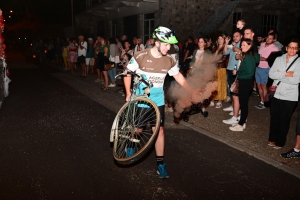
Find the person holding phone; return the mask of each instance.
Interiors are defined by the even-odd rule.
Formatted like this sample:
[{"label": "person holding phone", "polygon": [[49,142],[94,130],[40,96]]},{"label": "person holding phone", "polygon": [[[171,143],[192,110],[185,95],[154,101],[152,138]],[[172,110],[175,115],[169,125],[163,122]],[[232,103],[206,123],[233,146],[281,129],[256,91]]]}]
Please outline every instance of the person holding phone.
[{"label": "person holding phone", "polygon": [[134,50],[134,54],[145,49],[145,47],[142,43],[142,41],[141,37],[137,37],[136,39],[136,43],[137,43]]}]

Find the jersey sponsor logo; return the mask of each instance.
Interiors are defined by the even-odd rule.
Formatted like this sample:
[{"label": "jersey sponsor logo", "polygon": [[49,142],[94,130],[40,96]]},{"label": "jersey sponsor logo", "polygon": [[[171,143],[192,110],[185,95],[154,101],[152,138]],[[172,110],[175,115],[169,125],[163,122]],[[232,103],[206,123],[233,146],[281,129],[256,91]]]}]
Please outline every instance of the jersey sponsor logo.
[{"label": "jersey sponsor logo", "polygon": [[165,72],[169,71],[167,69],[162,69],[161,71]]},{"label": "jersey sponsor logo", "polygon": [[153,72],[154,68],[147,68],[147,67],[144,69],[148,70],[152,70]]},{"label": "jersey sponsor logo", "polygon": [[137,59],[142,56],[145,55],[147,55],[148,52],[147,51],[145,52],[140,53],[136,56],[136,60]]},{"label": "jersey sponsor logo", "polygon": [[154,84],[163,84],[164,82],[165,76],[149,76],[148,81]]},{"label": "jersey sponsor logo", "polygon": [[152,63],[152,60],[147,60],[146,62]]}]

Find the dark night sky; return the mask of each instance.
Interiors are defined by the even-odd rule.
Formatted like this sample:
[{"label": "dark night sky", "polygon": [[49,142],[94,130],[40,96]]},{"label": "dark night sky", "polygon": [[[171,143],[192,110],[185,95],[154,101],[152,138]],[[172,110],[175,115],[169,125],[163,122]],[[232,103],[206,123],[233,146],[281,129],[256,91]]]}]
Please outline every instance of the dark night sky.
[{"label": "dark night sky", "polygon": [[[42,19],[45,24],[58,24],[71,25],[71,0],[0,0],[0,8],[4,12],[9,12],[9,10],[13,10],[15,15],[18,12],[22,12],[26,13],[27,8],[29,12],[38,16]],[[85,0],[73,0],[74,4],[74,15],[84,10],[85,10]]]}]

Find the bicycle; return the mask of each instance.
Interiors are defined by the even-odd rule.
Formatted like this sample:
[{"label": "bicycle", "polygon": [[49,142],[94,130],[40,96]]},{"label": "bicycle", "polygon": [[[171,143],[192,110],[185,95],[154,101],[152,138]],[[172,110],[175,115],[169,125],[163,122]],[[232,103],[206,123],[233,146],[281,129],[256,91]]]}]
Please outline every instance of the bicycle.
[{"label": "bicycle", "polygon": [[[133,86],[131,95],[129,101],[124,104],[118,112],[114,120],[111,131],[110,136],[110,141],[113,142],[113,156],[116,162],[123,165],[134,163],[144,156],[152,146],[157,136],[160,125],[160,114],[159,110],[157,106],[153,101],[148,98],[152,84],[145,80],[143,76],[135,73],[130,73],[133,77]],[[125,75],[128,73],[126,71],[122,74],[115,76],[117,77],[121,75]],[[136,94],[136,92],[137,92],[141,94]],[[143,91],[144,93],[140,92]]]}]

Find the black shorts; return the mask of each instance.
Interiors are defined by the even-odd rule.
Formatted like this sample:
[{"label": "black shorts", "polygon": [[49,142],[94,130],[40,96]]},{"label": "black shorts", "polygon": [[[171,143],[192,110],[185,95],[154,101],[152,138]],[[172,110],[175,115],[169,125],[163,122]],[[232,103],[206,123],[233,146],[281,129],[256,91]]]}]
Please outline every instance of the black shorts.
[{"label": "black shorts", "polygon": [[[151,121],[150,122],[150,124],[152,127],[155,126],[156,122],[156,116],[153,115],[149,117],[149,115],[153,113],[154,111],[154,109],[152,108],[138,108],[136,117],[137,116],[143,116],[136,122],[138,123],[142,122],[143,123],[142,126],[146,126],[147,122]],[[164,126],[165,116],[165,105],[158,107],[160,114],[160,126],[162,127]],[[143,127],[138,127],[141,128]]]},{"label": "black shorts", "polygon": [[[227,70],[227,79],[229,90],[232,84],[235,80],[236,79],[236,75],[233,75],[233,70]],[[238,96],[236,95],[238,94],[230,92],[231,96],[232,95]]]},{"label": "black shorts", "polygon": [[78,57],[78,63],[83,64],[87,63],[86,62],[85,59],[86,57],[82,55]]},{"label": "black shorts", "polygon": [[233,70],[227,70],[227,74],[228,80],[227,81],[230,88],[231,84],[235,81],[236,75],[233,75],[232,71],[233,73]]}]

